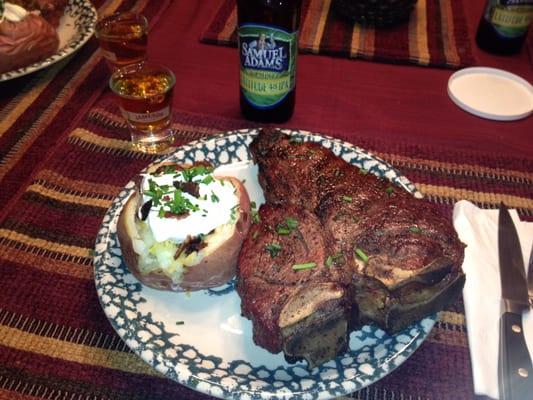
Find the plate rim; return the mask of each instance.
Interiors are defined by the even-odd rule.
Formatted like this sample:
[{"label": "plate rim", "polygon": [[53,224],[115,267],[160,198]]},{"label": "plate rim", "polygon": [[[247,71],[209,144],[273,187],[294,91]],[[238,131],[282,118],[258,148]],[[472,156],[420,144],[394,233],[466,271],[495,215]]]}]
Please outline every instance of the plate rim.
[{"label": "plate rim", "polygon": [[[311,391],[289,392],[264,392],[261,388],[255,391],[245,390],[232,390],[217,382],[208,381],[209,385],[219,388],[223,393],[217,393],[199,388],[197,384],[191,384],[191,375],[184,377],[176,372],[175,377],[169,372],[169,368],[161,363],[154,365],[154,360],[146,357],[143,352],[142,346],[132,347],[119,332],[120,328],[115,320],[106,312],[106,308],[100,293],[101,283],[98,282],[98,265],[104,261],[96,260],[97,255],[95,252],[94,265],[94,280],[98,299],[104,313],[115,331],[133,353],[153,368],[175,382],[198,392],[223,399],[247,399],[251,398],[286,399],[292,398],[305,399],[327,399],[349,394],[368,386],[382,379],[403,364],[420,346],[426,340],[438,319],[438,315],[434,314],[423,318],[419,322],[427,320],[429,325],[426,331],[419,329],[415,335],[411,335],[410,340],[405,344],[404,348],[383,361],[379,366],[387,364],[389,368],[377,379],[367,384],[355,383],[355,388],[345,389],[342,382],[355,382],[357,375],[349,378],[339,376],[335,382],[340,382],[336,390],[321,388],[316,388]],[[394,171],[398,177],[403,177],[411,187],[403,187],[415,197],[422,197],[417,188],[389,163],[366,150],[343,140],[322,134],[299,129],[281,128],[281,132],[302,135],[321,140],[325,140],[360,152],[383,164]],[[117,218],[122,207],[133,192],[133,181],[130,179],[115,198],[106,213],[95,242],[95,247],[100,243],[99,239],[108,239],[111,234],[109,227]],[[176,148],[173,152],[162,155],[153,161],[140,172],[144,171],[151,165],[175,157],[178,152],[194,148],[204,143],[233,136],[256,135],[260,128],[250,128],[246,129],[230,130],[186,143]],[[100,234],[104,226],[106,218],[112,209],[115,213],[107,222],[108,227],[104,236]],[[400,355],[405,356],[405,360],[396,366],[393,360]],[[207,381],[201,378],[192,376],[197,381]],[[337,362],[338,357],[323,365],[333,362]],[[247,359],[242,361],[252,365]],[[405,329],[412,329],[413,325]]]},{"label": "plate rim", "polygon": [[78,41],[74,47],[71,47],[68,41],[63,48],[59,49],[53,54],[44,59],[25,66],[23,66],[13,70],[0,73],[0,83],[15,79],[38,71],[48,67],[62,60],[78,51],[93,36],[98,15],[96,8],[94,6],[90,0],[80,0],[83,6],[91,10],[91,14],[90,25],[86,26],[86,30],[81,30],[77,26],[77,34],[84,36]]}]

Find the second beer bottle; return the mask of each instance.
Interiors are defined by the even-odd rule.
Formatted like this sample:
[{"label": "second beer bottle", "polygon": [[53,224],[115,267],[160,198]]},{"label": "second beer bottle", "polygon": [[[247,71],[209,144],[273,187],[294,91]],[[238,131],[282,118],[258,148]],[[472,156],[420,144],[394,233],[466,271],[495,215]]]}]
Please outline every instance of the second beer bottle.
[{"label": "second beer bottle", "polygon": [[295,107],[296,75],[296,62],[298,46],[298,33],[300,17],[301,0],[238,0],[238,44],[240,63],[240,104],[242,114],[248,119],[260,122],[284,122],[291,118]]}]

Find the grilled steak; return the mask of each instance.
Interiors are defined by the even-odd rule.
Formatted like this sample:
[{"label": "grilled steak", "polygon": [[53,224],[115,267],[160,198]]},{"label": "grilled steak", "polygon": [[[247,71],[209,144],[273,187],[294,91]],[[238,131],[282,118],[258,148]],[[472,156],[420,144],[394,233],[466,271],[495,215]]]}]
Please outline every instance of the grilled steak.
[{"label": "grilled steak", "polygon": [[267,200],[259,211],[260,221],[253,226],[243,244],[239,259],[237,289],[241,299],[242,314],[253,321],[254,342],[272,352],[283,351],[288,360],[306,359],[310,367],[333,358],[347,347],[349,331],[364,323],[374,322],[390,333],[397,332],[422,317],[442,309],[448,303],[454,301],[462,289],[465,280],[461,270],[464,246],[459,240],[450,222],[430,203],[417,199],[388,182],[347,163],[319,144],[307,142],[300,143],[277,131],[264,129],[251,144],[251,150],[259,167],[259,178]]},{"label": "grilled steak", "polygon": [[[311,340],[317,333],[331,336],[328,352],[335,354],[340,351],[346,349],[348,324],[352,315],[352,291],[350,271],[344,268],[328,269],[324,264],[332,247],[329,237],[324,234],[322,225],[316,215],[307,209],[289,204],[283,207],[268,203],[261,207],[259,214],[261,222],[253,226],[253,233],[245,242],[241,254],[238,290],[242,300],[242,313],[253,321],[254,342],[272,352],[283,350],[287,358],[300,358],[302,352],[308,353],[308,358],[320,360],[324,358],[325,349],[321,342],[318,346]],[[311,262],[317,266],[295,272],[292,265],[312,266]],[[290,221],[297,221],[297,226],[291,225]]]}]

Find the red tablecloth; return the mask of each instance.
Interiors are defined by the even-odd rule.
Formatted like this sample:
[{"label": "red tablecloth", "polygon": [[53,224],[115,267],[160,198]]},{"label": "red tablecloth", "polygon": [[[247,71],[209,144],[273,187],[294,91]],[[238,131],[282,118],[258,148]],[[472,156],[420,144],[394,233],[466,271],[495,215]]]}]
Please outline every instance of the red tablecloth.
[{"label": "red tablecloth", "polygon": [[[286,125],[299,128],[331,133],[356,132],[361,135],[403,142],[435,144],[468,151],[490,151],[533,157],[533,118],[507,123],[485,120],[462,111],[447,96],[447,81],[453,71],[442,69],[392,65],[314,55],[300,55],[298,61],[297,90],[297,103],[294,118]],[[236,49],[200,44],[199,37],[220,5],[221,0],[206,0],[199,2],[177,2],[151,32],[150,54],[152,58],[170,65],[176,73],[177,79],[175,106],[180,109],[228,117],[239,118],[238,93],[238,62]],[[484,4],[482,0],[464,2],[475,56],[478,60],[478,65],[502,68],[520,75],[531,83],[533,79],[531,40],[519,55],[507,57],[489,55],[477,49],[473,39]]]},{"label": "red tablecloth", "polygon": [[[156,374],[120,341],[103,314],[95,292],[91,262],[95,236],[107,207],[131,176],[154,158],[129,150],[128,133],[107,88],[108,72],[93,39],[75,56],[33,75],[0,84],[0,303],[0,398],[19,399],[146,399],[208,399]],[[502,200],[519,209],[522,216],[533,219],[533,118],[507,123],[484,120],[460,111],[446,96],[446,81],[453,71],[424,67],[391,65],[313,55],[299,56],[297,109],[287,126],[326,133],[360,145],[395,165],[449,215],[454,202],[464,197],[486,207],[494,207]],[[223,0],[186,1],[93,0],[100,10],[136,7],[149,16],[153,24],[150,34],[149,57],[170,66],[177,76],[174,121],[179,143],[225,130],[255,125],[240,118],[238,102],[238,69],[236,49],[200,44],[199,37]],[[449,306],[427,341],[399,370],[353,396],[366,399],[420,398],[437,399],[470,399],[473,393],[462,303]],[[532,81],[531,43],[516,57],[497,57],[480,52],[471,41],[479,64],[504,68]],[[482,7],[481,0],[464,3],[472,38]]]}]

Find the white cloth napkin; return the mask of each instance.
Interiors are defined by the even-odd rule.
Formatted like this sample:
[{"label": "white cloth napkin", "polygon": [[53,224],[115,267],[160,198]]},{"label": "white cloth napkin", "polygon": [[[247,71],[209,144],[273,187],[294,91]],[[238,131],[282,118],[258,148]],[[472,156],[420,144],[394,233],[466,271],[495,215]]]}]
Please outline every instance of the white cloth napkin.
[{"label": "white cloth napkin", "polygon": [[[467,201],[463,200],[456,203],[453,215],[454,226],[461,240],[467,245],[463,266],[463,270],[466,275],[466,282],[463,292],[469,345],[473,371],[473,376],[475,393],[479,395],[486,395],[498,400],[498,375],[497,371],[498,359],[500,306],[501,290],[499,275],[498,246],[498,210],[483,210]],[[533,223],[521,222],[515,210],[510,210],[511,215],[520,239],[526,272],[533,239]],[[524,331],[529,351],[533,358],[533,311],[526,311],[523,316]]]}]

